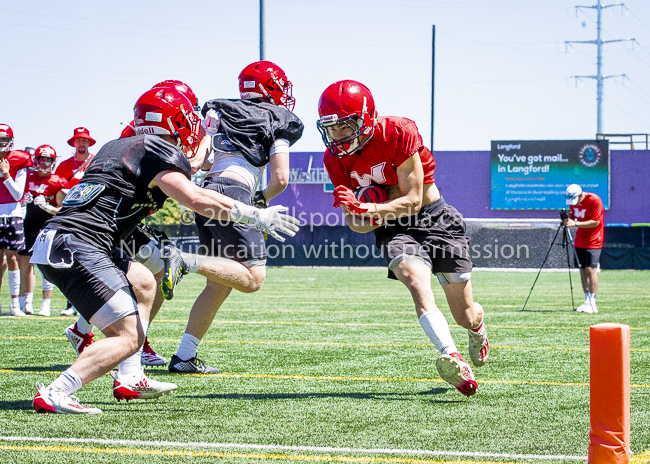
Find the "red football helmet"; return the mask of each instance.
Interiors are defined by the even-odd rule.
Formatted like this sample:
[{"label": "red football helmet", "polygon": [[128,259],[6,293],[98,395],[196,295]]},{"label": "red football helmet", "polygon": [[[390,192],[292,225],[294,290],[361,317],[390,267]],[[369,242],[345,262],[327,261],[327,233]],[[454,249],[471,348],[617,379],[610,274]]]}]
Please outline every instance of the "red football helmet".
[{"label": "red football helmet", "polygon": [[0,152],[7,152],[13,150],[13,142],[14,136],[11,127],[6,124],[0,124]]},{"label": "red football helmet", "polygon": [[190,101],[194,110],[199,113],[201,109],[198,100],[195,94],[189,86],[183,82],[178,80],[166,80],[152,86],[152,89],[159,88],[168,87],[173,88],[177,90],[186,96]]},{"label": "red football helmet", "polygon": [[40,145],[35,151],[33,157],[35,163],[35,168],[39,173],[44,175],[48,175],[53,172],[55,166],[57,155],[55,149],[49,145]]},{"label": "red football helmet", "polygon": [[134,126],[136,135],[147,134],[170,135],[176,139],[178,147],[187,149],[188,158],[194,156],[200,142],[200,118],[194,111],[190,100],[182,93],[175,89],[168,87],[152,88],[144,93],[137,101],[134,107]]},{"label": "red football helmet", "polygon": [[[343,80],[330,85],[321,95],[318,108],[320,117],[317,122],[317,126],[322,136],[324,144],[333,154],[340,157],[351,154],[361,149],[370,139],[373,135],[375,126],[377,122],[377,113],[375,107],[374,100],[370,91],[365,85],[353,80]],[[348,126],[352,133],[343,137],[334,138],[334,127],[340,127],[340,125]],[[359,141],[359,136],[365,136],[363,142]]]},{"label": "red football helmet", "polygon": [[292,83],[288,80],[284,71],[274,63],[267,61],[257,61],[246,66],[241,72],[239,76],[239,88],[241,99],[247,100],[260,98],[270,103],[286,107],[289,111],[293,111],[295,104],[295,99],[292,95]]}]

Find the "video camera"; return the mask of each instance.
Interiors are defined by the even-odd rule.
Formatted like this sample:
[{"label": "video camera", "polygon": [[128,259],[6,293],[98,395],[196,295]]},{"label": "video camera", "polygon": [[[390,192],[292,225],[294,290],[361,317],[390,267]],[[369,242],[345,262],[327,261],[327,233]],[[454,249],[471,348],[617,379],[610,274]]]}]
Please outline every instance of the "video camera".
[{"label": "video camera", "polygon": [[562,221],[566,221],[569,217],[569,211],[565,209],[560,209],[559,212],[560,217]]}]

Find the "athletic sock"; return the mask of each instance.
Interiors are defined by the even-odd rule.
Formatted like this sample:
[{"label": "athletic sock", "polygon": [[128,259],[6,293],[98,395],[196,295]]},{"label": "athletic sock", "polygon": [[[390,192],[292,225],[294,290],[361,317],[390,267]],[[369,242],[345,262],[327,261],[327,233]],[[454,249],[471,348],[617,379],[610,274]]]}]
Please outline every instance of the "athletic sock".
[{"label": "athletic sock", "polygon": [[11,296],[16,298],[17,302],[19,305],[18,299],[20,292],[20,270],[11,271],[11,269],[8,273],[8,280],[10,292]]},{"label": "athletic sock", "polygon": [[186,361],[192,358],[196,357],[197,352],[200,341],[197,337],[187,333],[184,333],[180,344],[176,354],[181,360]]},{"label": "athletic sock", "polygon": [[46,312],[50,310],[51,300],[52,299],[45,299],[45,297],[42,301],[41,310],[42,311]]},{"label": "athletic sock", "polygon": [[151,240],[146,245],[141,248],[135,256],[135,259],[149,269],[154,275],[162,271],[164,266],[163,260],[162,260],[160,248],[157,246],[157,242]]},{"label": "athletic sock", "polygon": [[422,314],[419,319],[419,322],[425,333],[437,349],[443,354],[450,354],[458,351],[451,335],[448,324],[443,314],[438,310],[434,311],[429,311]]},{"label": "athletic sock", "polygon": [[589,293],[584,293],[585,299],[585,304],[589,304],[590,299],[589,295],[591,294]]},{"label": "athletic sock", "polygon": [[84,334],[88,334],[92,332],[93,328],[93,324],[92,324],[88,322],[81,316],[80,315],[75,325],[77,331]]},{"label": "athletic sock", "polygon": [[120,376],[131,376],[137,374],[142,373],[141,358],[142,350],[142,346],[138,351],[120,363],[118,369]]},{"label": "athletic sock", "polygon": [[83,386],[81,380],[77,374],[69,367],[64,373],[59,376],[50,386],[62,390],[71,396],[73,394]]},{"label": "athletic sock", "polygon": [[32,304],[33,302],[33,293],[27,292],[26,291],[24,303],[27,304]]},{"label": "athletic sock", "polygon": [[199,263],[199,255],[181,252],[181,256],[186,265],[188,266],[187,270],[191,273],[195,273],[198,271]]},{"label": "athletic sock", "polygon": [[26,296],[20,296],[19,299],[20,308],[22,309],[25,308],[26,304]]}]

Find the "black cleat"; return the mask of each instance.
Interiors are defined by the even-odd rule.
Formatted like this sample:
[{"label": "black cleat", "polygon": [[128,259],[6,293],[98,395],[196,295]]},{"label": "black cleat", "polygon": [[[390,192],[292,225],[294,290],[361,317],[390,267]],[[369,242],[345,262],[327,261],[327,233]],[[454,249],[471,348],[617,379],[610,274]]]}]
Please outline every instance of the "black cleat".
[{"label": "black cleat", "polygon": [[215,374],[220,372],[220,370],[209,366],[202,360],[196,357],[191,358],[185,361],[181,360],[177,355],[173,355],[169,365],[169,373],[190,374]]},{"label": "black cleat", "polygon": [[185,275],[189,272],[188,267],[182,257],[180,250],[168,245],[167,245],[162,248],[161,255],[163,260],[164,274],[160,286],[163,295],[166,300],[171,300],[174,295],[175,288]]}]

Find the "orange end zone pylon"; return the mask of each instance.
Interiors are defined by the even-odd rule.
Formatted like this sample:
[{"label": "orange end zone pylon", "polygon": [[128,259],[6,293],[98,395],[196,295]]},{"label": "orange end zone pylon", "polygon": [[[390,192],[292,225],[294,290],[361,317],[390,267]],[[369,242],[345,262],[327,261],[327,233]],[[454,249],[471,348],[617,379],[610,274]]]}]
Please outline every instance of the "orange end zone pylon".
[{"label": "orange end zone pylon", "polygon": [[630,457],[630,327],[622,324],[602,323],[590,327],[590,442],[588,450],[588,464],[629,464]]}]

